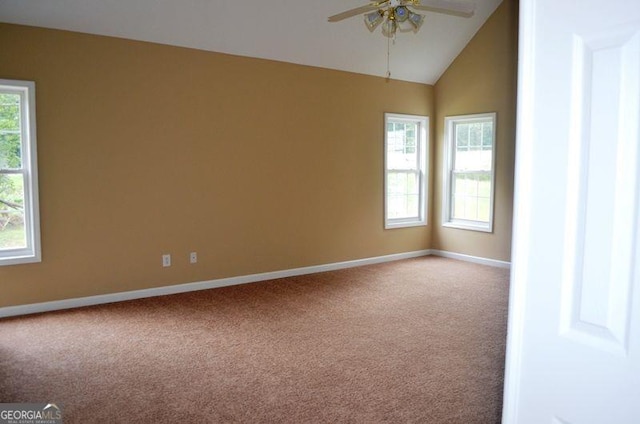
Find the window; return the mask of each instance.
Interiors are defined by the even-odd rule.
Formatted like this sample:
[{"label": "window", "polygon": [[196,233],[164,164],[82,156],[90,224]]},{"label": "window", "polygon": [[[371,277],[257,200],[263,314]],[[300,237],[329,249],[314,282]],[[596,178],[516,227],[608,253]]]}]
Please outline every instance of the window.
[{"label": "window", "polygon": [[426,225],[426,172],[428,148],[428,117],[386,113],[385,119],[385,228],[394,228]]},{"label": "window", "polygon": [[493,210],[495,154],[495,136],[496,114],[490,113],[473,115],[445,117],[444,193],[443,212],[443,226],[491,232],[493,225]]},{"label": "window", "polygon": [[27,81],[0,80],[0,265],[7,265],[40,261],[40,239],[39,230],[36,143],[35,118],[35,83]]}]

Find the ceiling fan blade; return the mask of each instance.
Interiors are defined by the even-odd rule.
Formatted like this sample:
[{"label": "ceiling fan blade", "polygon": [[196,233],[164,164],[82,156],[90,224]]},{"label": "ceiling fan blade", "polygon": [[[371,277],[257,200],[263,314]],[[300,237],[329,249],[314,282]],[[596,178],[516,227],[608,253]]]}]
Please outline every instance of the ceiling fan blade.
[{"label": "ceiling fan blade", "polygon": [[475,4],[467,1],[451,0],[418,0],[413,4],[407,4],[412,8],[419,10],[423,10],[447,14],[464,17],[469,17],[473,16],[475,9]]},{"label": "ceiling fan blade", "polygon": [[335,22],[340,21],[347,18],[378,9],[379,6],[383,4],[388,2],[388,0],[384,1],[378,2],[352,9],[329,17],[328,20],[330,22]]}]

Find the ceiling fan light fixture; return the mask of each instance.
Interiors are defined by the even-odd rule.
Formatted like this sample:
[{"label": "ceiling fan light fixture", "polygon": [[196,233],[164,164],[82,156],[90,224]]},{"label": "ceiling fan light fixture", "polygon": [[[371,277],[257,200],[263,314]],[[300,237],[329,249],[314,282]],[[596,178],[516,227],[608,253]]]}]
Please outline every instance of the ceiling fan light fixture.
[{"label": "ceiling fan light fixture", "polygon": [[384,18],[384,14],[379,10],[372,12],[364,15],[364,20],[365,24],[372,33],[382,22]]},{"label": "ceiling fan light fixture", "polygon": [[398,6],[394,8],[394,13],[395,19],[399,22],[403,22],[407,20],[409,16],[410,13],[408,9],[404,6]]},{"label": "ceiling fan light fixture", "polygon": [[387,37],[391,38],[395,35],[397,27],[397,23],[395,19],[387,19],[382,26],[382,34]]},{"label": "ceiling fan light fixture", "polygon": [[424,15],[414,12],[414,10],[447,14],[462,17],[470,17],[474,15],[475,6],[472,0],[369,0],[369,4],[351,9],[329,17],[328,22],[338,22],[356,15],[363,14],[365,23],[370,32],[374,32],[376,28],[382,24],[383,34],[387,37],[394,37],[397,31],[418,33],[424,22]]},{"label": "ceiling fan light fixture", "polygon": [[408,19],[402,22],[398,21],[397,24],[397,30],[402,33],[415,32],[415,27],[412,25]]},{"label": "ceiling fan light fixture", "polygon": [[414,32],[418,32],[424,21],[424,15],[421,15],[417,13],[411,12],[409,12],[409,16],[408,18],[409,22],[413,25],[414,29]]}]

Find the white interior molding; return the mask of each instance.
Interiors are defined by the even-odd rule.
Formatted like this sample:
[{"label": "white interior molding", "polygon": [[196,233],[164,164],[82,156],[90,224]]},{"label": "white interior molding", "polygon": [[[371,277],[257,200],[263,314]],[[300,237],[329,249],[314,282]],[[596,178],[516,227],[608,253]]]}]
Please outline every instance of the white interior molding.
[{"label": "white interior molding", "polygon": [[250,283],[282,278],[337,270],[432,255],[471,262],[503,268],[509,268],[511,263],[438,250],[426,249],[415,251],[388,255],[334,263],[269,272],[197,282],[158,287],[100,295],[30,304],[5,307],[0,308],[0,318],[90,306],[138,299],[175,294]]},{"label": "white interior molding", "polygon": [[509,262],[497,260],[463,254],[452,252],[445,251],[432,249],[431,252],[432,255],[460,260],[485,265],[501,268],[509,269],[511,267],[511,263]]}]

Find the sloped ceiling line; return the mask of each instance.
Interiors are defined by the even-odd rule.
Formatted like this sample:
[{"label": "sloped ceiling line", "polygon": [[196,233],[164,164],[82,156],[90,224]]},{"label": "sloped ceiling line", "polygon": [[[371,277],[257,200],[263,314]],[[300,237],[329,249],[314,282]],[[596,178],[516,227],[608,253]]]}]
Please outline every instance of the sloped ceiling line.
[{"label": "sloped ceiling line", "polygon": [[[386,76],[387,39],[378,32],[370,33],[359,16],[335,23],[327,23],[327,17],[348,9],[366,4],[366,0],[273,0],[267,1],[207,0],[0,0],[0,22],[59,29],[145,41],[237,55],[267,59],[378,76]],[[476,2],[476,14],[468,19],[434,13],[426,13],[425,23],[418,33],[398,34],[391,50],[392,79],[434,84],[440,76],[503,0],[470,0]]]}]

